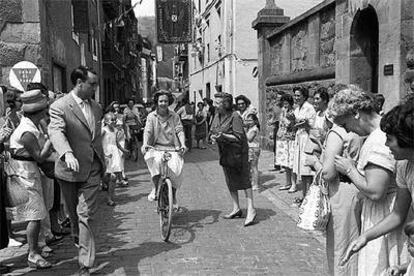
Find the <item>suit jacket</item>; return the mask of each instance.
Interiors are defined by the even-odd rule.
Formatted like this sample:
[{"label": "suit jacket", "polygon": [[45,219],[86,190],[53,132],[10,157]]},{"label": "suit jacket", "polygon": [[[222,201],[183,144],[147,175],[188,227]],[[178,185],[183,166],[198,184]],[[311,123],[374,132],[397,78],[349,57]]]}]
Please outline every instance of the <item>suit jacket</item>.
[{"label": "suit jacket", "polygon": [[[102,173],[105,173],[105,162],[102,144],[101,126],[102,110],[95,101],[91,100],[91,109],[95,119],[95,125],[94,136],[89,127],[86,119],[82,111],[77,103],[71,93],[59,99],[52,104],[49,111],[51,119],[49,126],[49,133],[50,139],[58,155],[58,159],[55,163],[55,176],[60,179],[71,182],[82,182],[86,181],[90,173],[95,154],[97,156],[102,166]],[[75,172],[68,169],[64,160],[65,153],[72,151],[79,164],[79,172]]]}]

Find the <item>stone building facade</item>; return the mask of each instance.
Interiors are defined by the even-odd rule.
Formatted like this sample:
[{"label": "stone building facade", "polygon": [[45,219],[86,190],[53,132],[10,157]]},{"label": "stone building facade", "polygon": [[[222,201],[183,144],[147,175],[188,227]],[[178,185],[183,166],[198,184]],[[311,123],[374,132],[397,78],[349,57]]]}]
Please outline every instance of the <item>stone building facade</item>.
[{"label": "stone building facade", "polygon": [[235,96],[244,94],[251,99],[253,105],[257,107],[258,101],[258,96],[257,79],[252,74],[253,69],[257,64],[257,45],[256,34],[250,27],[250,23],[255,17],[258,10],[263,7],[265,0],[222,1],[220,0],[203,1],[195,1],[199,15],[196,17],[195,42],[189,46],[189,81],[190,85],[189,89],[191,101],[199,101],[204,97],[211,98],[216,92],[221,91],[230,93]]},{"label": "stone building facade", "polygon": [[[15,64],[24,60],[32,62],[40,69],[42,82],[51,90],[66,92],[71,89],[70,74],[73,69],[80,65],[85,65],[94,69],[100,77],[100,84],[95,96],[96,100],[105,105],[111,100],[129,97],[133,93],[138,93],[139,79],[134,56],[138,55],[137,42],[137,22],[132,10],[123,16],[121,21],[114,21],[123,12],[131,8],[131,1],[107,0],[71,0],[65,1],[43,0],[0,0],[0,83],[9,87],[8,77],[11,67]],[[116,29],[116,23],[124,27],[117,29],[118,33],[113,33],[114,41],[110,42],[111,29]],[[119,68],[119,74],[107,69],[113,65]],[[113,50],[116,44],[117,49]]]},{"label": "stone building facade", "polygon": [[[81,64],[93,67],[100,75],[100,67],[98,61],[98,48],[92,48],[97,44],[92,41],[97,38],[98,14],[98,8],[95,1],[87,1],[87,11],[83,14],[88,17],[88,25],[95,30],[93,36],[79,28],[75,29],[74,11],[75,7],[75,1],[49,1],[27,0],[1,0],[0,5],[0,51],[1,83],[8,85],[8,79],[10,68],[18,62],[25,60],[34,63],[41,71],[42,82],[51,89],[57,91],[66,91],[71,88],[70,77],[71,70]],[[99,101],[99,94],[96,95]]]},{"label": "stone building facade", "polygon": [[[383,94],[386,99],[384,109],[388,110],[397,103],[409,90],[409,83],[413,80],[414,58],[414,1],[408,0],[395,1],[391,0],[326,0],[299,16],[287,22],[282,9],[276,6],[273,0],[269,0],[265,8],[259,12],[257,17],[253,24],[253,28],[257,30],[259,46],[259,97],[262,125],[265,126],[272,113],[277,92],[292,92],[292,88],[296,86],[303,86],[309,88],[311,94],[320,87],[325,87],[332,93],[332,87],[337,83],[356,84],[368,91]],[[263,137],[264,144],[268,145],[271,130],[264,127]]]}]

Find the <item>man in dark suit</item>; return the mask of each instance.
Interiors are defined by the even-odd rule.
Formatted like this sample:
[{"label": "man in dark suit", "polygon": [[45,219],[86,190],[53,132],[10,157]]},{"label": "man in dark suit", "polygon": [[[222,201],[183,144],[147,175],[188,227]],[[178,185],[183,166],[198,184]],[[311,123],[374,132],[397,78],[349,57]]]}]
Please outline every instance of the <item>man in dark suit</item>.
[{"label": "man in dark suit", "polygon": [[105,170],[105,164],[102,146],[101,125],[102,111],[100,107],[92,98],[98,84],[98,78],[95,72],[88,68],[81,66],[71,71],[71,81],[74,87],[67,95],[54,102],[50,108],[50,118],[49,131],[50,139],[59,157],[55,164],[55,175],[61,187],[72,224],[72,233],[79,248],[79,260],[80,270],[79,275],[89,275],[89,269],[93,266],[95,258],[95,246],[93,233],[95,221],[93,217],[97,209],[97,198],[101,176]]}]

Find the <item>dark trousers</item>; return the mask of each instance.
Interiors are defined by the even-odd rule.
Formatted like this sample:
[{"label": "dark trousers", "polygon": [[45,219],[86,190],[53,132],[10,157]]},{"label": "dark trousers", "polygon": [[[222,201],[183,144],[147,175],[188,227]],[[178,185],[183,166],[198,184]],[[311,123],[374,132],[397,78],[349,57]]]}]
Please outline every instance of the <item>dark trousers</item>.
[{"label": "dark trousers", "polygon": [[97,210],[97,198],[99,190],[102,166],[96,156],[92,165],[90,174],[86,182],[71,182],[58,179],[66,205],[68,209],[70,219],[72,223],[72,235],[79,237],[79,257],[78,259],[80,267],[92,268],[95,258],[95,248],[94,231],[96,228],[96,222],[94,219],[94,215]]},{"label": "dark trousers", "polygon": [[6,211],[6,178],[4,174],[3,168],[3,164],[1,164],[0,173],[1,173],[0,178],[0,249],[7,247],[9,239],[8,236],[7,222]]},{"label": "dark trousers", "polygon": [[190,149],[192,148],[192,128],[193,124],[192,121],[188,120],[183,120],[182,122],[184,131],[185,139],[185,143],[187,148]]}]

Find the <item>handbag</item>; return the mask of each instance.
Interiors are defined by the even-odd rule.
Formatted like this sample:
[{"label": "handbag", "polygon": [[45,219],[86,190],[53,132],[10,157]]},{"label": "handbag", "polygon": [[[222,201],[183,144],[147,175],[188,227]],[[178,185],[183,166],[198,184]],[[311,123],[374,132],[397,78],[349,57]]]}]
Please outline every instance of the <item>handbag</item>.
[{"label": "handbag", "polygon": [[322,170],[319,170],[316,174],[314,180],[309,189],[304,199],[302,204],[299,209],[299,216],[297,226],[303,229],[308,230],[325,231],[330,217],[331,211],[328,194],[328,189],[327,184],[322,178]]},{"label": "handbag", "polygon": [[41,163],[37,163],[38,166],[45,176],[49,178],[54,179],[55,177],[55,162],[49,161],[45,161]]},{"label": "handbag", "polygon": [[221,151],[220,158],[219,162],[221,166],[226,167],[238,168],[242,168],[243,156],[243,148],[241,143],[225,143],[220,145]]}]

